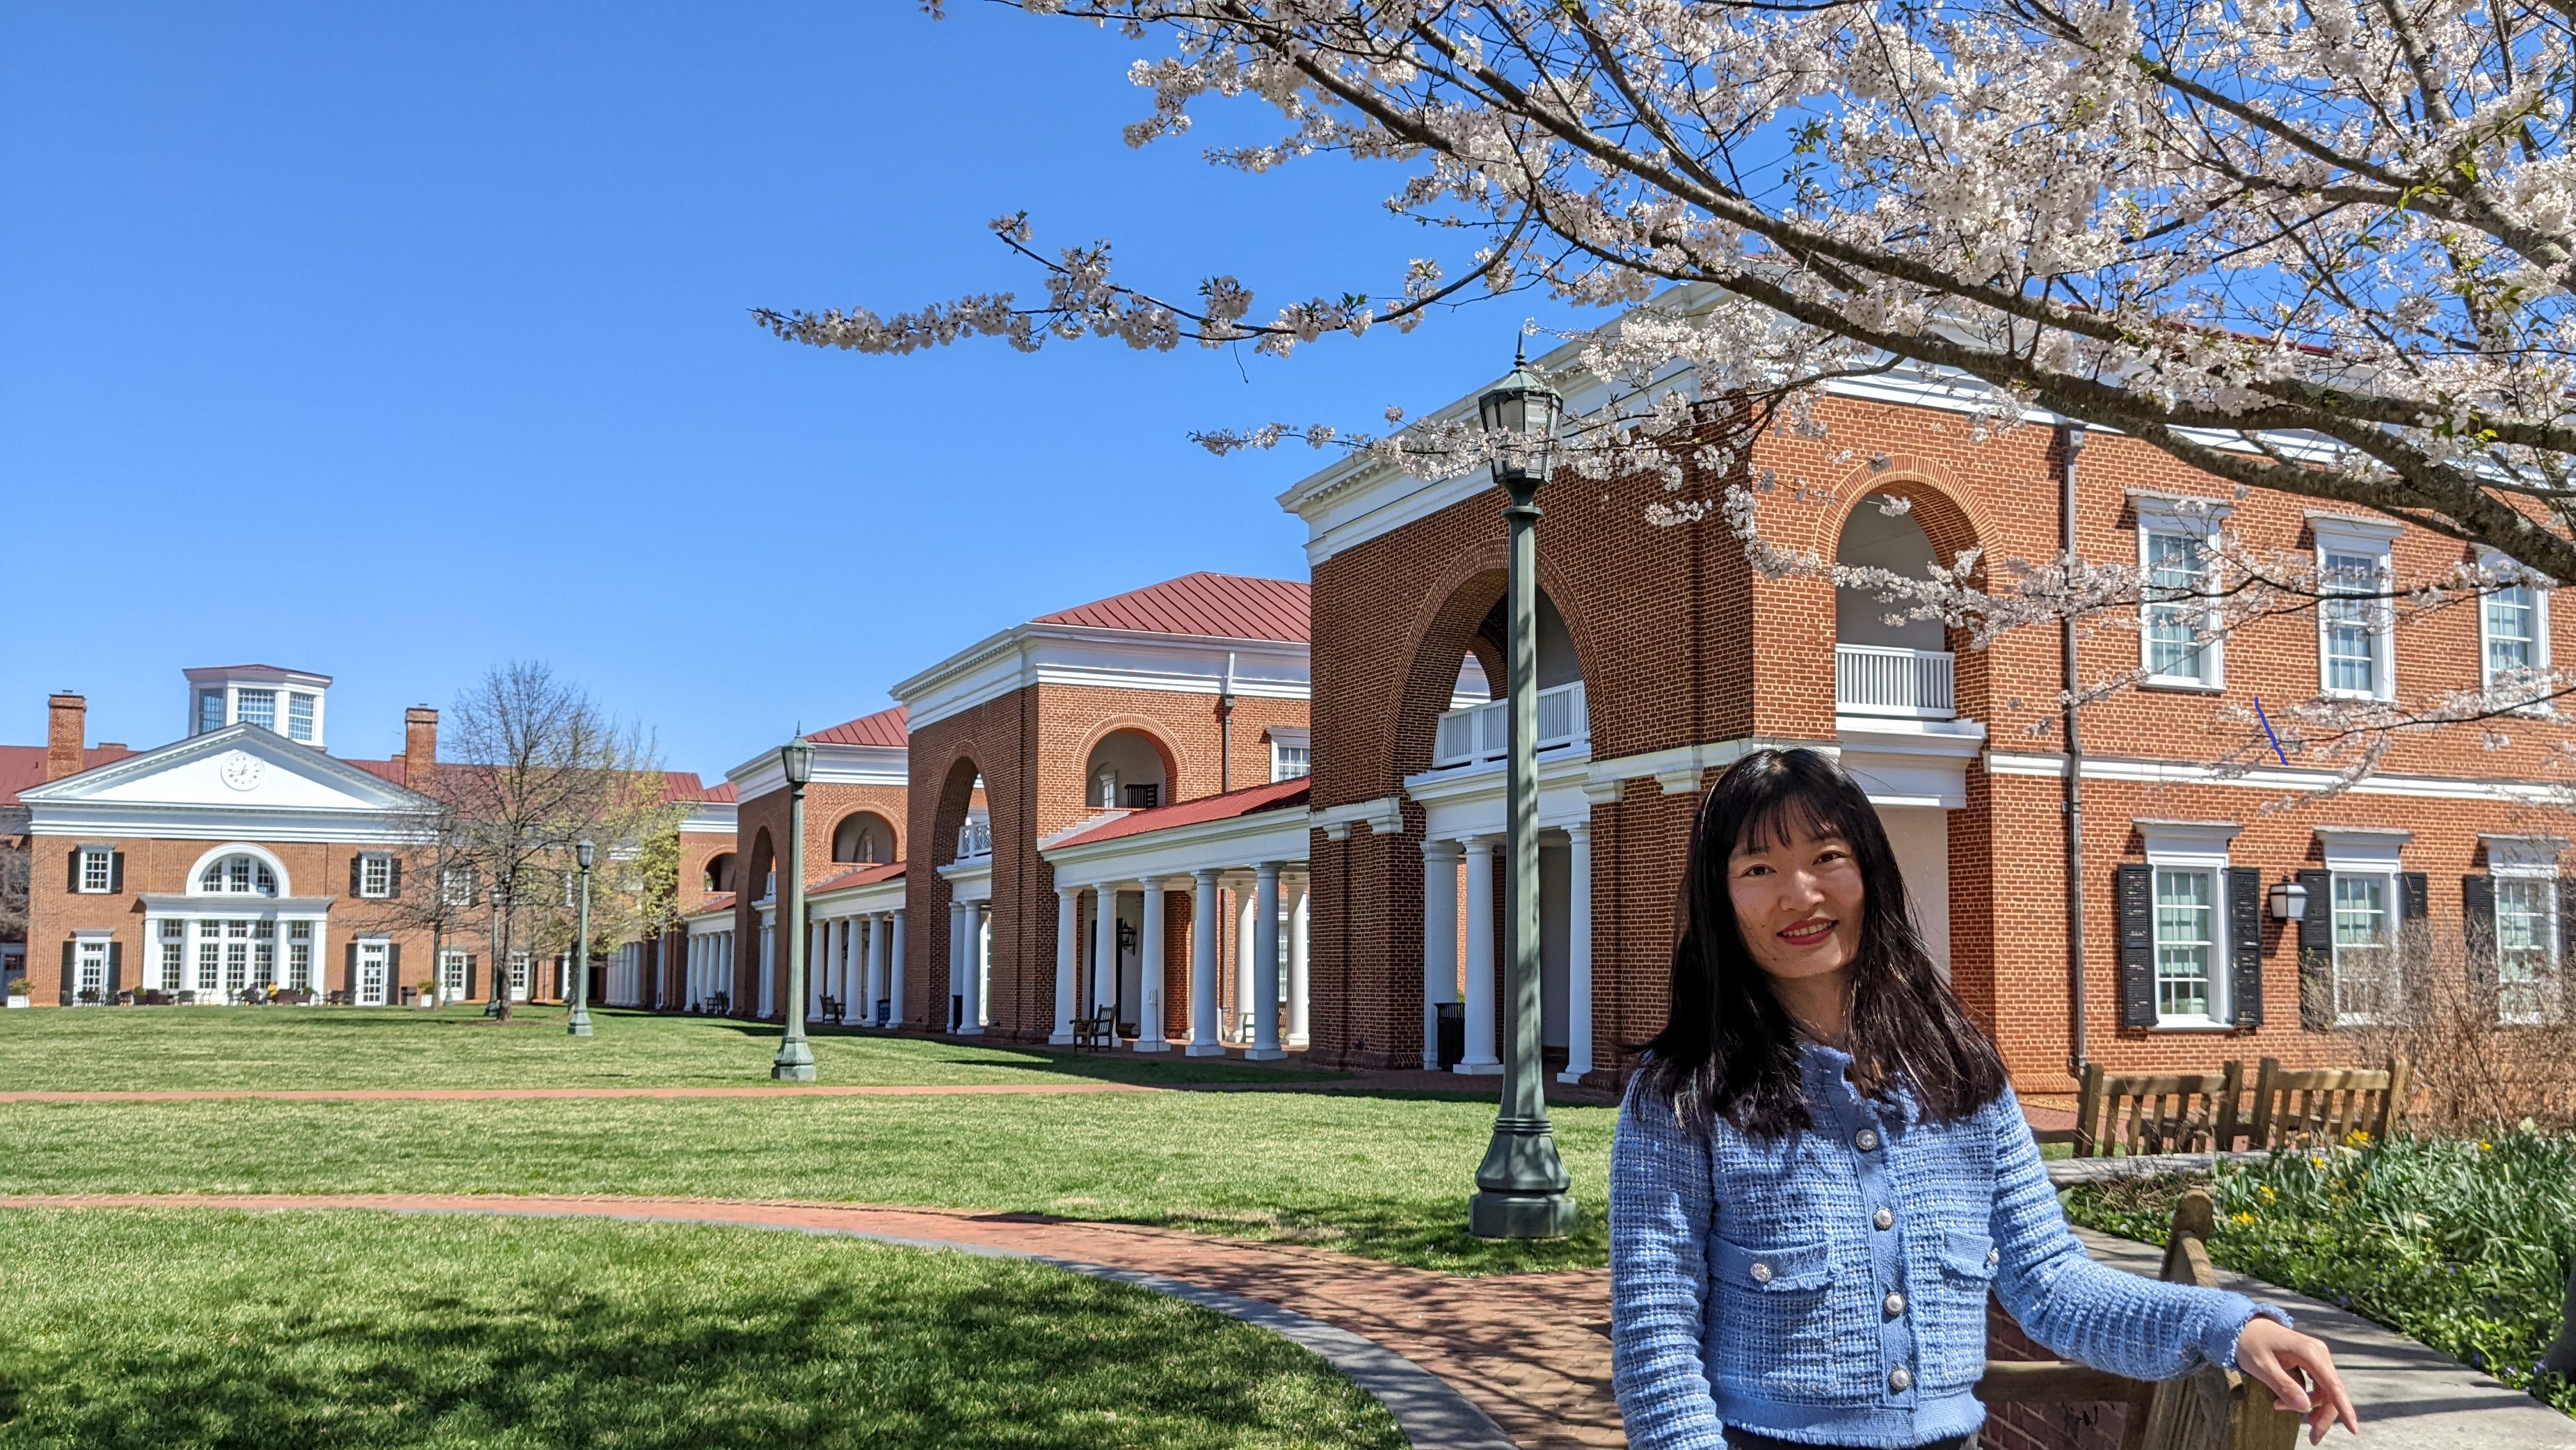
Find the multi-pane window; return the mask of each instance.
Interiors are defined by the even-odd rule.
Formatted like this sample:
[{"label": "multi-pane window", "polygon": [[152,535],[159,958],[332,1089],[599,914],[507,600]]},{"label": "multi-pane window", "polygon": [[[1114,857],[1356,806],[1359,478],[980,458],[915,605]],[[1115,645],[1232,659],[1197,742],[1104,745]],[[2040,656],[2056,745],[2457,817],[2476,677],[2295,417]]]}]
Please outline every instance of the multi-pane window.
[{"label": "multi-pane window", "polygon": [[382,855],[367,855],[360,858],[359,896],[372,899],[381,899],[391,896],[392,858]]},{"label": "multi-pane window", "polygon": [[2158,868],[2154,877],[2157,1010],[2160,1018],[2208,1018],[2212,1012],[2212,983],[2218,953],[2215,872],[2209,870]]},{"label": "multi-pane window", "polygon": [[273,987],[275,983],[275,924],[269,920],[260,920],[253,924],[252,980],[261,987]]},{"label": "multi-pane window", "polygon": [[443,868],[441,895],[442,904],[454,906],[472,905],[475,893],[475,875],[472,866],[452,865]]},{"label": "multi-pane window", "polygon": [[195,990],[203,999],[219,989],[222,954],[221,923],[209,921],[199,923]]},{"label": "multi-pane window", "polygon": [[441,953],[439,960],[439,974],[438,991],[441,1000],[447,1002],[462,1001],[468,993],[468,954],[462,951],[449,950]]},{"label": "multi-pane window", "polygon": [[259,726],[273,731],[277,725],[276,691],[267,689],[239,689],[236,694],[236,718],[240,722]]},{"label": "multi-pane window", "polygon": [[529,996],[530,958],[526,952],[512,953],[509,964],[509,993],[512,1001],[527,1001]]},{"label": "multi-pane window", "polygon": [[110,946],[108,939],[84,938],[79,940],[76,951],[76,1001],[99,1004],[106,1000]]},{"label": "multi-pane window", "polygon": [[386,1006],[390,999],[390,985],[389,944],[381,939],[357,943],[357,979],[354,984],[356,1006]]},{"label": "multi-pane window", "polygon": [[83,847],[80,853],[79,871],[80,891],[85,894],[98,894],[109,893],[114,889],[113,852],[109,847]]},{"label": "multi-pane window", "polygon": [[2557,881],[2553,878],[2499,876],[2494,878],[2495,944],[2499,1019],[2512,1023],[2538,1023],[2548,1017],[2548,990],[2558,971],[2559,939],[2556,903]]},{"label": "multi-pane window", "polygon": [[238,995],[248,983],[251,958],[251,922],[243,919],[224,922],[224,949],[222,989],[228,999]]},{"label": "multi-pane window", "polygon": [[2486,645],[2486,675],[2490,684],[2536,668],[2538,656],[2537,600],[2535,591],[2526,584],[2489,593],[2484,602]]},{"label": "multi-pane window", "polygon": [[2376,657],[2376,615],[2378,578],[2377,557],[2329,551],[2325,557],[2323,589],[2330,597],[2319,606],[2323,618],[2326,686],[2331,691],[2365,694],[2377,693]]},{"label": "multi-pane window", "polygon": [[2378,1018],[2393,1004],[2396,985],[2395,926],[2391,909],[2391,878],[2385,875],[2336,873],[2332,878],[2333,968],[2334,1009],[2338,1021],[2367,1023]]},{"label": "multi-pane window", "polygon": [[1272,748],[1273,782],[1310,776],[1312,767],[1311,745],[1274,742]]},{"label": "multi-pane window", "polygon": [[162,990],[176,992],[184,987],[186,922],[178,919],[164,919],[160,926],[160,958],[157,985]]},{"label": "multi-pane window", "polygon": [[2208,570],[2204,540],[2195,532],[2179,529],[2148,529],[2142,536],[2146,593],[2144,607],[2146,670],[2155,678],[2206,684],[2214,683],[2215,663],[2209,646],[2200,637],[2207,615],[2207,602],[2200,594]]},{"label": "multi-pane window", "polygon": [[220,894],[252,894],[275,897],[278,889],[275,874],[267,864],[247,855],[233,855],[210,863],[200,875],[200,888],[203,893]]},{"label": "multi-pane window", "polygon": [[222,728],[225,723],[224,691],[217,689],[200,691],[197,696],[198,716],[196,733],[208,733]]},{"label": "multi-pane window", "polygon": [[315,695],[303,692],[291,692],[288,697],[288,738],[309,744],[315,736]]},{"label": "multi-pane window", "polygon": [[312,923],[305,921],[288,922],[287,986],[292,989],[309,990],[312,986]]}]

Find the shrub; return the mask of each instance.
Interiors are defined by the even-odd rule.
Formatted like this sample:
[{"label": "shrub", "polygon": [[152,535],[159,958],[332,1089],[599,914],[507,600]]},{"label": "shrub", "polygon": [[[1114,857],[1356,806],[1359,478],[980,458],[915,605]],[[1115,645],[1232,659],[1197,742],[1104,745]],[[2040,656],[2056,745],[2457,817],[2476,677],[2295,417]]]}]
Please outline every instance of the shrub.
[{"label": "shrub", "polygon": [[0,996],[31,996],[28,979],[22,977],[8,979],[4,992],[0,992]]},{"label": "shrub", "polygon": [[[2576,1415],[2576,1386],[2533,1370],[2559,1329],[2568,1274],[2576,1261],[2576,1136],[2541,1133],[2527,1120],[2517,1128],[2473,1139],[2399,1137],[2314,1152],[2284,1151],[2260,1161],[2223,1165],[2208,1183],[2219,1222],[2210,1253],[2219,1264],[2350,1308]],[[2088,1184],[2069,1193],[2069,1216],[2092,1227],[2161,1244],[2183,1179]]]}]

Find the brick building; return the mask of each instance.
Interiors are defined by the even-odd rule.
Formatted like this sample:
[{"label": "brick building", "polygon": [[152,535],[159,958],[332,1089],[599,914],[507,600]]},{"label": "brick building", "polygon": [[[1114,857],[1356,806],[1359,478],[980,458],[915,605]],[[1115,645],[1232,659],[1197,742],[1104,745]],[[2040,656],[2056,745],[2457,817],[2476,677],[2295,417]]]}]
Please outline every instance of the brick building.
[{"label": "brick building", "polygon": [[[2406,971],[2460,970],[2464,940],[2493,937],[2508,1013],[2563,1012],[2552,755],[2567,733],[2546,717],[2513,722],[2504,747],[2467,752],[2460,731],[2406,736],[2358,788],[2321,798],[2322,769],[2222,770],[2254,740],[2251,705],[2476,687],[2488,669],[2547,668],[2556,632],[2545,593],[2522,589],[2405,621],[2369,602],[2262,620],[2199,650],[2187,619],[2084,632],[2079,676],[2089,682],[2149,669],[2147,681],[2082,712],[2081,982],[2071,969],[2057,632],[2013,632],[1982,651],[1937,623],[1888,624],[1886,605],[1810,576],[1766,576],[1722,523],[1650,527],[1647,506],[1670,498],[1658,481],[1560,478],[1541,493],[1539,684],[1544,1042],[1564,1076],[1613,1076],[1665,1016],[1679,876],[1694,806],[1716,772],[1754,746],[1798,743],[1838,752],[1869,789],[1900,855],[1923,934],[2027,1091],[2065,1091],[2075,1055],[2134,1070],[2271,1054],[2292,1062],[2350,1060],[2336,1027],[2368,1019]],[[1314,638],[1313,1050],[1363,1066],[1438,1063],[1441,1019],[1463,1019],[1462,1071],[1492,1059],[1504,761],[1501,711],[1452,703],[1470,680],[1503,681],[1504,495],[1483,476],[1429,483],[1357,457],[1311,475],[1280,499],[1309,526]],[[1929,381],[1901,376],[1845,386],[1820,405],[1827,437],[1764,436],[1748,466],[1811,486],[1760,494],[1761,528],[1774,546],[1913,575],[1977,549],[1989,560],[2054,558],[2063,470],[2074,468],[2076,538],[2085,558],[2183,568],[2214,517],[2250,547],[2307,553],[2348,577],[2422,577],[2466,557],[2461,545],[2360,510],[2221,485],[2128,438],[2027,424],[1979,443],[1959,401]],[[1598,401],[1567,348],[1545,360],[1578,411]],[[2293,920],[2275,920],[2273,887],[2304,889]]]},{"label": "brick building", "polygon": [[[910,834],[907,720],[899,705],[806,735],[815,755],[806,797],[804,859],[808,890],[859,867],[901,863]],[[731,942],[741,944],[740,969],[729,977],[727,1010],[736,1016],[778,1017],[786,965],[775,930],[777,876],[787,854],[791,798],[778,748],[774,745],[727,773],[736,801],[732,860],[711,862],[705,885],[734,894]],[[809,971],[809,1012],[820,1006],[820,971]]]},{"label": "brick building", "polygon": [[[1308,756],[1308,594],[1302,583],[1197,573],[1043,617],[1000,631],[893,687],[910,718],[909,870],[903,879],[906,922],[901,1024],[1034,1041],[1059,1036],[1060,946],[1100,936],[1101,892],[1058,901],[1054,868],[1039,852],[1056,837],[1131,811],[1147,811],[1303,773]],[[1139,946],[1143,898],[1111,891],[1110,933],[1123,913]],[[1124,1021],[1132,1032],[1141,999],[1130,997]]]}]

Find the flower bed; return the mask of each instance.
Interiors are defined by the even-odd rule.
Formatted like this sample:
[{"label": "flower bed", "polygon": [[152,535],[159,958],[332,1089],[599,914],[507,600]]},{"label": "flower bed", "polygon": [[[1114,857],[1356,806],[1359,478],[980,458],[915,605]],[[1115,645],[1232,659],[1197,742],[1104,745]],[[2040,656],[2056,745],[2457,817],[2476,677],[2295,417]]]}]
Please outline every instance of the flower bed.
[{"label": "flower bed", "polygon": [[[2223,1166],[2209,1183],[2219,1220],[2211,1257],[2226,1267],[2350,1308],[2576,1415],[2576,1385],[2552,1376],[2535,1385],[2534,1365],[2558,1333],[2570,1264],[2576,1262],[2576,1136],[2539,1134],[2526,1120],[2520,1129],[2474,1140],[2403,1137],[2312,1152],[2282,1152],[2265,1161]],[[2066,1194],[2069,1216],[2089,1227],[2161,1245],[2175,1200],[2192,1184],[2176,1179],[2140,1179],[2085,1185]]]}]

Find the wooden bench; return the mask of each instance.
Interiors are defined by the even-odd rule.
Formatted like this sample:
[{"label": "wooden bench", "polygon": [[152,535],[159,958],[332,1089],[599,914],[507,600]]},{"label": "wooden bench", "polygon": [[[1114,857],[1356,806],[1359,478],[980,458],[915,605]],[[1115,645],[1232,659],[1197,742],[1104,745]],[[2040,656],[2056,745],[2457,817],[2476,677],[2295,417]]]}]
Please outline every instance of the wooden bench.
[{"label": "wooden bench", "polygon": [[1074,1046],[1078,1049],[1100,1050],[1114,1045],[1113,1008],[1101,1007],[1092,1015],[1075,1019],[1073,1024]]},{"label": "wooden bench", "polygon": [[[1986,1404],[2114,1402],[2126,1406],[2121,1450],[2286,1450],[2298,1443],[2303,1421],[2297,1413],[2275,1408],[2271,1389],[2238,1373],[2205,1364],[2181,1378],[2156,1382],[2140,1381],[2066,1361],[1991,1362],[1975,1391]],[[2196,1189],[2186,1193],[2173,1218],[2161,1279],[2213,1288],[2217,1279],[2204,1246],[2214,1227],[2214,1209],[2206,1192]]]},{"label": "wooden bench", "polygon": [[2401,1116],[2411,1087],[2411,1065],[2401,1054],[2380,1070],[2339,1069],[2287,1070],[2271,1057],[2259,1059],[2246,1146],[2256,1151],[2285,1146],[2329,1146],[2346,1143],[2355,1132],[2366,1133],[2373,1141],[2384,1139]]},{"label": "wooden bench", "polygon": [[2130,1155],[2231,1150],[2237,1133],[2242,1063],[2230,1060],[2219,1073],[2173,1074],[2107,1074],[2099,1063],[2088,1064],[2083,1075],[2072,1142],[2074,1157],[2102,1157],[2121,1150]]},{"label": "wooden bench", "polygon": [[826,995],[820,998],[819,1020],[828,1021],[836,1025],[843,1024],[844,1006],[839,999]]}]

